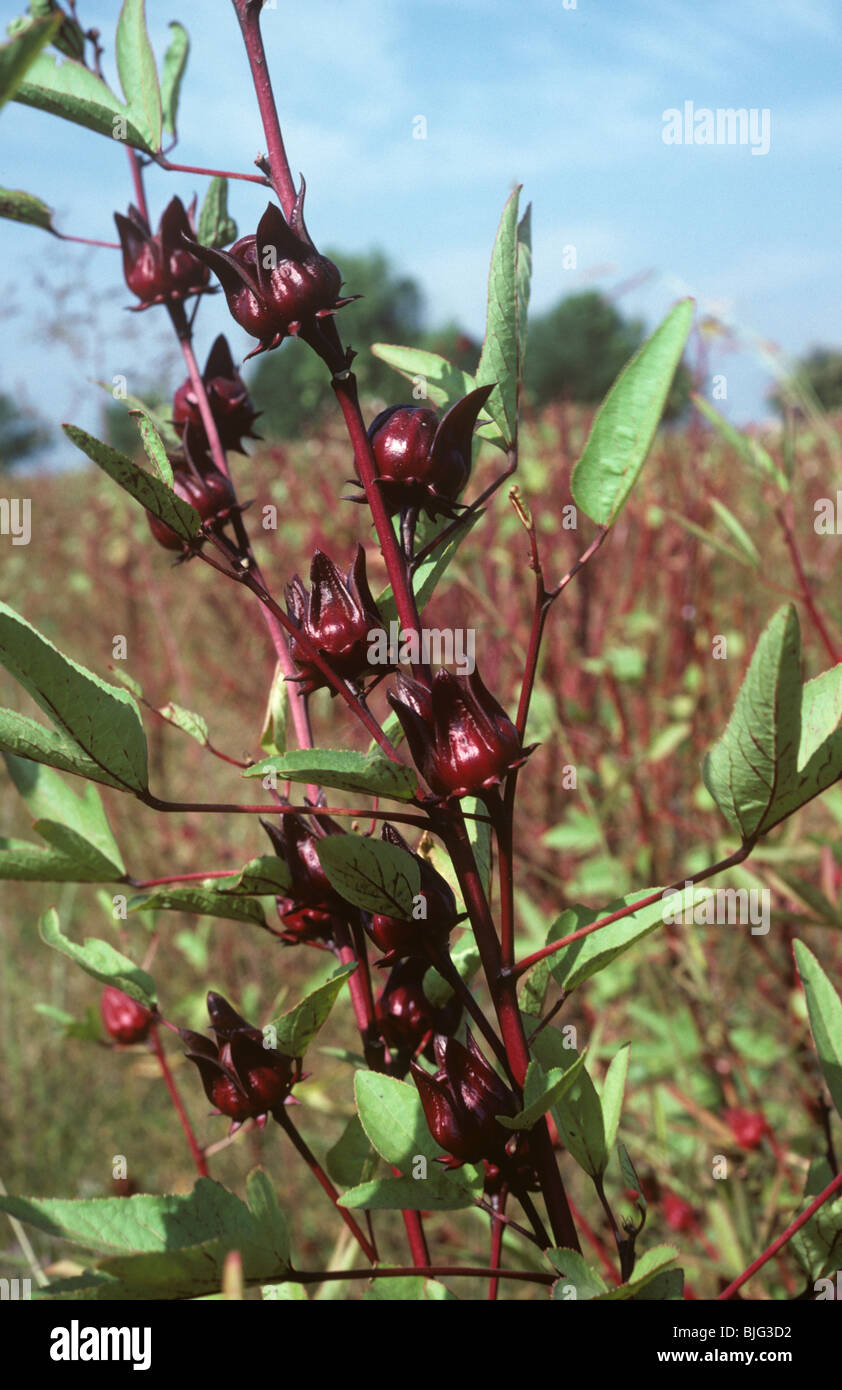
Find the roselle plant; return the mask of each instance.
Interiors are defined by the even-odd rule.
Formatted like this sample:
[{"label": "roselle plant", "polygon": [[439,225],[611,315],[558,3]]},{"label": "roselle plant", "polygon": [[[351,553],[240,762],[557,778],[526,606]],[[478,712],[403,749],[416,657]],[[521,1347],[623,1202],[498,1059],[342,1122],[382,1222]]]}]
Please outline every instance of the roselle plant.
[{"label": "roselle plant", "polygon": [[[70,940],[54,907],[41,918],[41,937],[102,985],[101,1017],[119,1069],[119,1049],[148,1047],[157,1059],[199,1176],[192,1193],[70,1200],[0,1197],[3,1211],[94,1252],[78,1278],[52,1280],[43,1297],[194,1299],[229,1287],[232,1251],[239,1280],[270,1298],[306,1298],[306,1286],[334,1279],[371,1281],[392,1298],[457,1298],[466,1278],[487,1280],[488,1296],[666,1300],[683,1297],[676,1249],[646,1241],[647,1187],[619,1136],[629,1054],[621,1047],[602,1076],[562,1023],[571,994],[666,922],[664,894],[692,902],[692,886],[746,860],[762,837],[842,777],[842,664],[803,683],[796,608],[783,606],[762,631],[729,722],[705,761],[705,783],[733,833],[734,851],[694,873],[595,908],[566,909],[539,950],[523,951],[515,911],[519,791],[540,755],[529,735],[529,711],[545,637],[559,597],[605,546],[649,452],[692,323],[693,303],[681,301],[624,369],[600,408],[571,479],[573,503],[593,532],[576,563],[560,578],[519,488],[508,491],[522,530],[512,556],[527,555],[532,618],[516,710],[507,712],[491,660],[467,673],[433,668],[422,634],[457,550],[515,474],[530,281],[530,215],[516,190],[506,203],[492,252],[486,335],[474,375],[427,351],[381,343],[377,352],[413,385],[370,422],[363,417],[341,311],[356,296],[305,225],[305,184],[291,176],[261,31],[261,0],[233,0],[266,137],[256,174],[174,164],[179,92],[189,49],[186,31],[176,22],[160,74],[147,36],[143,0],[123,0],[114,40],[122,97],[101,76],[102,35],[85,27],[74,3],[33,2],[0,52],[2,94],[125,144],[129,188],[115,191],[115,221],[130,308],[168,317],[185,362],[168,417],[135,404],[141,464],[70,423],[66,437],[146,511],[153,543],[174,554],[186,607],[197,565],[215,571],[220,606],[236,585],[259,607],[277,662],[266,724],[247,763],[230,758],[231,798],[224,803],[166,801],[150,785],[140,686],[127,676],[113,684],[67,657],[10,605],[0,603],[0,660],[50,722],[0,710],[0,749],[44,843],[3,841],[2,877],[112,885],[116,915],[175,912],[222,919],[230,930],[263,932],[262,973],[282,987],[289,951],[321,951],[331,968],[305,997],[262,1025],[210,990],[204,1033],[171,1016],[166,978],[127,931],[128,955],[104,939]],[[360,525],[355,553],[274,554],[279,581],[265,577],[252,549],[248,451],[258,416],[224,334],[211,345],[201,372],[195,348],[203,301],[219,288],[257,355],[297,336],[322,361],[348,435],[347,473],[330,480],[338,500],[350,483]],[[247,1176],[245,1202],[212,1178],[212,1146],[199,1144],[181,1097],[187,1085],[202,1089],[222,1136],[277,1124],[357,1247],[358,1263],[308,1269],[293,1252],[280,1198],[260,1167]],[[239,870],[201,871],[143,881],[127,869],[96,788],[115,789],[154,813],[255,818],[254,857]],[[314,1043],[334,1004],[350,997],[360,1049],[344,1054],[356,1111],[326,1158],[320,1151],[318,1112],[296,1104],[325,1059]],[[795,950],[822,1074],[841,1114],[842,1002],[815,957],[800,941]],[[842,1174],[826,1170],[785,1232],[721,1293],[728,1298],[842,1191]],[[437,1249],[430,1216],[463,1209],[479,1216],[471,1257],[455,1261]],[[150,209],[144,175],[151,166],[210,180],[200,208],[177,195]],[[1,213],[59,236],[46,203],[31,192],[0,190]],[[734,1105],[722,1125],[747,1153],[771,1134],[762,1113]],[[229,178],[256,184],[253,230],[241,237],[226,208]],[[697,1230],[694,1205],[667,1191],[666,1222],[674,1232]],[[326,702],[335,733],[330,747],[313,746],[312,702]],[[480,491],[472,478],[478,445],[497,451],[496,477]],[[171,720],[211,748],[198,715],[171,705]],[[590,1208],[575,1211],[567,1192],[577,1168],[586,1175]],[[404,1263],[383,1263],[379,1249],[402,1231]],[[825,1277],[827,1257],[816,1240],[808,1278]],[[240,775],[259,788],[256,805],[237,786]],[[405,663],[385,635],[398,623]],[[377,594],[372,576],[382,563],[389,583]],[[183,1056],[177,1087],[170,1061]]]}]

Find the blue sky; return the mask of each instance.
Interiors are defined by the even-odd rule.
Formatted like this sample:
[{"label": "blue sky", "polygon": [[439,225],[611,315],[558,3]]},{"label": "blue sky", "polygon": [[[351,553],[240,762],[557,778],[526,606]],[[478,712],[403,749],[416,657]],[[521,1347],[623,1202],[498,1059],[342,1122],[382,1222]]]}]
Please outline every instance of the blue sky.
[{"label": "blue sky", "polygon": [[[764,343],[794,355],[818,343],[842,344],[840,190],[842,6],[832,0],[578,0],[575,10],[553,0],[279,0],[264,12],[264,32],[292,166],[305,172],[308,185],[308,223],[315,240],[357,251],[378,245],[425,287],[431,322],[455,317],[474,335],[482,332],[488,259],[500,210],[514,182],[522,182],[534,216],[533,308],[543,310],[564,294],[591,287],[618,294],[619,307],[654,326],[678,295],[694,292],[702,309],[733,326],[736,345],[713,340],[709,370],[727,374],[726,412],[738,423],[770,414],[764,398],[771,382]],[[130,390],[142,389],[144,375],[181,380],[160,310],[130,316],[116,253],[60,244],[39,231],[0,222],[0,313],[4,318],[3,382],[46,415],[95,427],[100,400],[87,378],[126,374]],[[192,49],[181,101],[178,161],[246,170],[264,142],[232,7],[224,0],[146,0],[150,31],[159,59],[166,48],[168,20],[180,19],[191,33]],[[65,232],[113,239],[112,210],[125,208],[131,195],[125,153],[115,142],[12,103],[3,112],[2,184],[35,192],[51,203]],[[664,111],[690,101],[698,108],[769,109],[771,149],[759,157],[746,146],[666,145],[662,139]],[[199,177],[152,170],[147,185],[154,216],[176,191],[186,200],[207,183]],[[263,189],[233,184],[231,204],[242,234],[253,229],[266,201]],[[78,0],[80,17],[112,42],[117,0]],[[216,331],[231,327],[220,295],[200,314],[198,350],[202,360]],[[97,305],[75,288],[85,276],[96,281]],[[412,139],[413,118],[427,119],[427,140]],[[564,247],[576,246],[577,270],[562,267]],[[60,342],[45,331],[44,316],[64,325]],[[234,327],[231,345],[246,352],[248,340]],[[23,6],[2,0],[4,23]],[[52,286],[68,286],[59,302]]]}]

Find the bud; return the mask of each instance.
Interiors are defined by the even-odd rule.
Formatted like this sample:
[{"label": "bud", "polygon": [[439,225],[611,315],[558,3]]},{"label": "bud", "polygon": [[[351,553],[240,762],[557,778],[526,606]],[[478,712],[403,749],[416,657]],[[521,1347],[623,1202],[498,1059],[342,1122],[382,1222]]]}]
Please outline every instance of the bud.
[{"label": "bud", "polygon": [[[261,823],[269,836],[276,854],[287,866],[292,881],[290,896],[276,898],[277,909],[284,929],[280,935],[285,944],[291,945],[317,941],[332,942],[344,923],[347,905],[334,891],[320,864],[317,849],[317,837],[304,818],[297,814],[284,814],[278,827],[261,818]],[[320,817],[318,823],[329,833],[341,833],[338,826],[329,817]]]},{"label": "bud", "polygon": [[449,1035],[458,1028],[462,1015],[461,1003],[454,994],[442,1007],[436,1007],[428,1000],[423,987],[424,976],[430,967],[426,961],[416,957],[411,957],[393,967],[375,1003],[375,1011],[382,1038],[390,1049],[398,1055],[392,1069],[394,1074],[405,1074],[410,1060],[423,1047],[425,1055],[431,1055],[432,1036],[436,1034]]},{"label": "bud", "polygon": [[202,1034],[185,1029],[178,1030],[188,1049],[186,1056],[198,1066],[207,1098],[219,1112],[232,1119],[231,1133],[249,1118],[255,1118],[262,1128],[268,1114],[279,1110],[301,1075],[300,1060],[265,1046],[263,1034],[244,1020],[220,995],[210,992],[206,998],[211,1027],[216,1036],[216,1044]]},{"label": "bud", "polygon": [[[195,509],[204,523],[220,524],[226,520],[231,507],[235,504],[235,496],[229,480],[215,469],[200,478],[182,470],[174,471],[173,489],[176,495]],[[186,549],[186,542],[169,526],[163,520],[146,513],[150,529],[157,542],[166,549],[180,552]]]},{"label": "bud", "polygon": [[425,509],[431,518],[442,515],[455,517],[459,508],[456,500],[468,482],[472,461],[472,436],[479,413],[493,388],[485,385],[472,391],[449,410],[441,421],[433,409],[399,404],[380,413],[371,424],[368,431],[378,471],[378,482],[390,515],[408,508]]},{"label": "bud", "polygon": [[[383,625],[368,586],[364,549],[358,544],[353,564],[346,580],[329,557],[317,549],[311,562],[309,595],[297,574],[285,590],[289,617],[316,648],[338,678],[355,682],[372,669],[369,660],[369,633],[373,630],[382,631]],[[329,683],[293,637],[290,644],[290,651],[301,674],[301,689],[307,694]]]},{"label": "bud", "polygon": [[752,1151],[758,1147],[769,1130],[768,1124],[761,1113],[735,1107],[725,1112],[724,1118],[730,1128],[735,1141],[739,1147],[746,1151]]},{"label": "bud", "polygon": [[[382,914],[367,914],[364,920],[369,935],[376,946],[384,953],[383,963],[392,964],[400,958],[416,955],[426,959],[426,942],[436,949],[443,948],[450,933],[459,920],[455,897],[448,883],[424,857],[413,854],[420,869],[420,892],[423,896],[426,913],[425,917],[411,920],[403,920]],[[408,845],[392,825],[384,821],[381,831],[381,839],[411,853]]]},{"label": "bud", "polygon": [[[260,438],[252,433],[252,427],[258,415],[241,376],[234,365],[229,346],[225,337],[219,334],[211,349],[202,377],[209,404],[222,448],[243,453],[243,438]],[[173,423],[182,435],[186,431],[185,449],[195,452],[207,449],[208,442],[197,398],[189,377],[175,392],[173,404]]]},{"label": "bud", "polygon": [[201,246],[195,240],[188,243],[192,252],[214,271],[221,283],[232,318],[249,333],[260,340],[259,345],[249,356],[277,347],[288,336],[297,336],[301,329],[311,326],[316,319],[332,314],[351,300],[338,298],[342,281],[340,272],[333,262],[318,253],[308,234],[303,218],[304,180],[289,225],[278,207],[270,203],[260,220],[256,233],[239,239],[228,252]]},{"label": "bud", "polygon": [[437,797],[476,795],[500,782],[507,773],[521,766],[537,745],[524,749],[517,730],[501,706],[489,693],[476,669],[468,676],[458,676],[441,669],[437,672],[430,688],[399,673],[396,683],[397,694],[389,693],[388,699],[400,720],[416,767]]},{"label": "bud", "polygon": [[665,1221],[668,1227],[673,1231],[679,1233],[688,1233],[694,1231],[699,1223],[694,1209],[692,1205],[672,1191],[667,1191],[663,1197],[662,1208]]},{"label": "bud", "polygon": [[132,309],[141,310],[156,304],[182,300],[191,295],[208,292],[209,272],[185,247],[183,238],[188,239],[194,235],[195,198],[188,213],[178,197],[174,197],[162,215],[157,233],[153,236],[145,218],[134,205],[130,206],[128,218],[117,212],[114,216],[123,252],[124,277],[129,288],[142,302]]},{"label": "bud", "polygon": [[100,999],[100,1009],[103,1024],[107,1033],[115,1042],[125,1045],[140,1043],[146,1040],[154,1015],[139,1002],[133,999],[114,986],[105,986]]},{"label": "bud", "polygon": [[434,1047],[439,1069],[433,1076],[414,1063],[411,1068],[431,1134],[443,1149],[460,1162],[477,1163],[485,1159],[498,1164],[504,1160],[505,1147],[512,1135],[497,1122],[498,1115],[515,1116],[518,1108],[516,1097],[491,1068],[468,1030],[466,1048],[453,1037],[436,1037]]}]

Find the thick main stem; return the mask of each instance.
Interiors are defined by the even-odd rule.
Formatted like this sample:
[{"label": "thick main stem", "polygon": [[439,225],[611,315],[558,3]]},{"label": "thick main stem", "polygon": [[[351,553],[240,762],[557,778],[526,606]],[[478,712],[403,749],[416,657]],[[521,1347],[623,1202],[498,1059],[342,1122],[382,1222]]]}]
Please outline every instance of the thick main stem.
[{"label": "thick main stem", "polygon": [[235,10],[241,28],[267,144],[267,152],[272,181],[286,218],[290,221],[296,198],[296,192],[284,144],[260,27],[260,13],[262,0],[233,0]]},{"label": "thick main stem", "polygon": [[[468,911],[505,1044],[510,1072],[519,1088],[523,1086],[530,1059],[516,992],[516,982],[513,974],[503,972],[500,947],[464,821],[459,812],[451,821],[445,839]],[[555,1239],[560,1245],[579,1251],[580,1247],[545,1120],[541,1118],[530,1133],[530,1151],[540,1183]]]}]

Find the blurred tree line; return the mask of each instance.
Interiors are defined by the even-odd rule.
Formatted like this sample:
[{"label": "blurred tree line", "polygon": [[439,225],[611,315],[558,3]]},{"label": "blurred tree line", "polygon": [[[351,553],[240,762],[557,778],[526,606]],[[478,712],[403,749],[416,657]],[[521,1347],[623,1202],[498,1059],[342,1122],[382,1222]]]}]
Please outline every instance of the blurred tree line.
[{"label": "blurred tree line", "polygon": [[[431,330],[427,325],[422,289],[414,279],[400,273],[380,250],[351,256],[331,248],[327,252],[342,268],[347,289],[362,296],[340,312],[341,335],[358,353],[354,363],[363,399],[378,407],[408,398],[409,388],[395,372],[369,353],[371,344],[378,341],[422,347],[439,353],[467,371],[475,370],[481,346],[452,322]],[[646,336],[647,326],[638,318],[626,318],[604,294],[590,290],[561,299],[552,309],[530,318],[525,375],[526,408],[538,410],[560,399],[593,406],[603,398],[616,376]],[[322,416],[333,410],[333,398],[322,364],[305,345],[290,339],[282,347],[251,362],[243,373],[262,416],[257,427],[265,438],[294,439],[318,428]],[[820,347],[805,356],[771,399],[779,411],[808,397],[828,412],[842,408],[842,352]],[[0,393],[0,471],[10,469],[36,455],[51,437],[43,422],[5,393]],[[112,445],[132,454],[137,450],[136,425],[120,402],[106,407],[106,433]],[[692,383],[689,369],[681,363],[665,411],[666,419],[679,419],[687,409]],[[146,404],[166,414],[175,382],[145,393]]]}]

